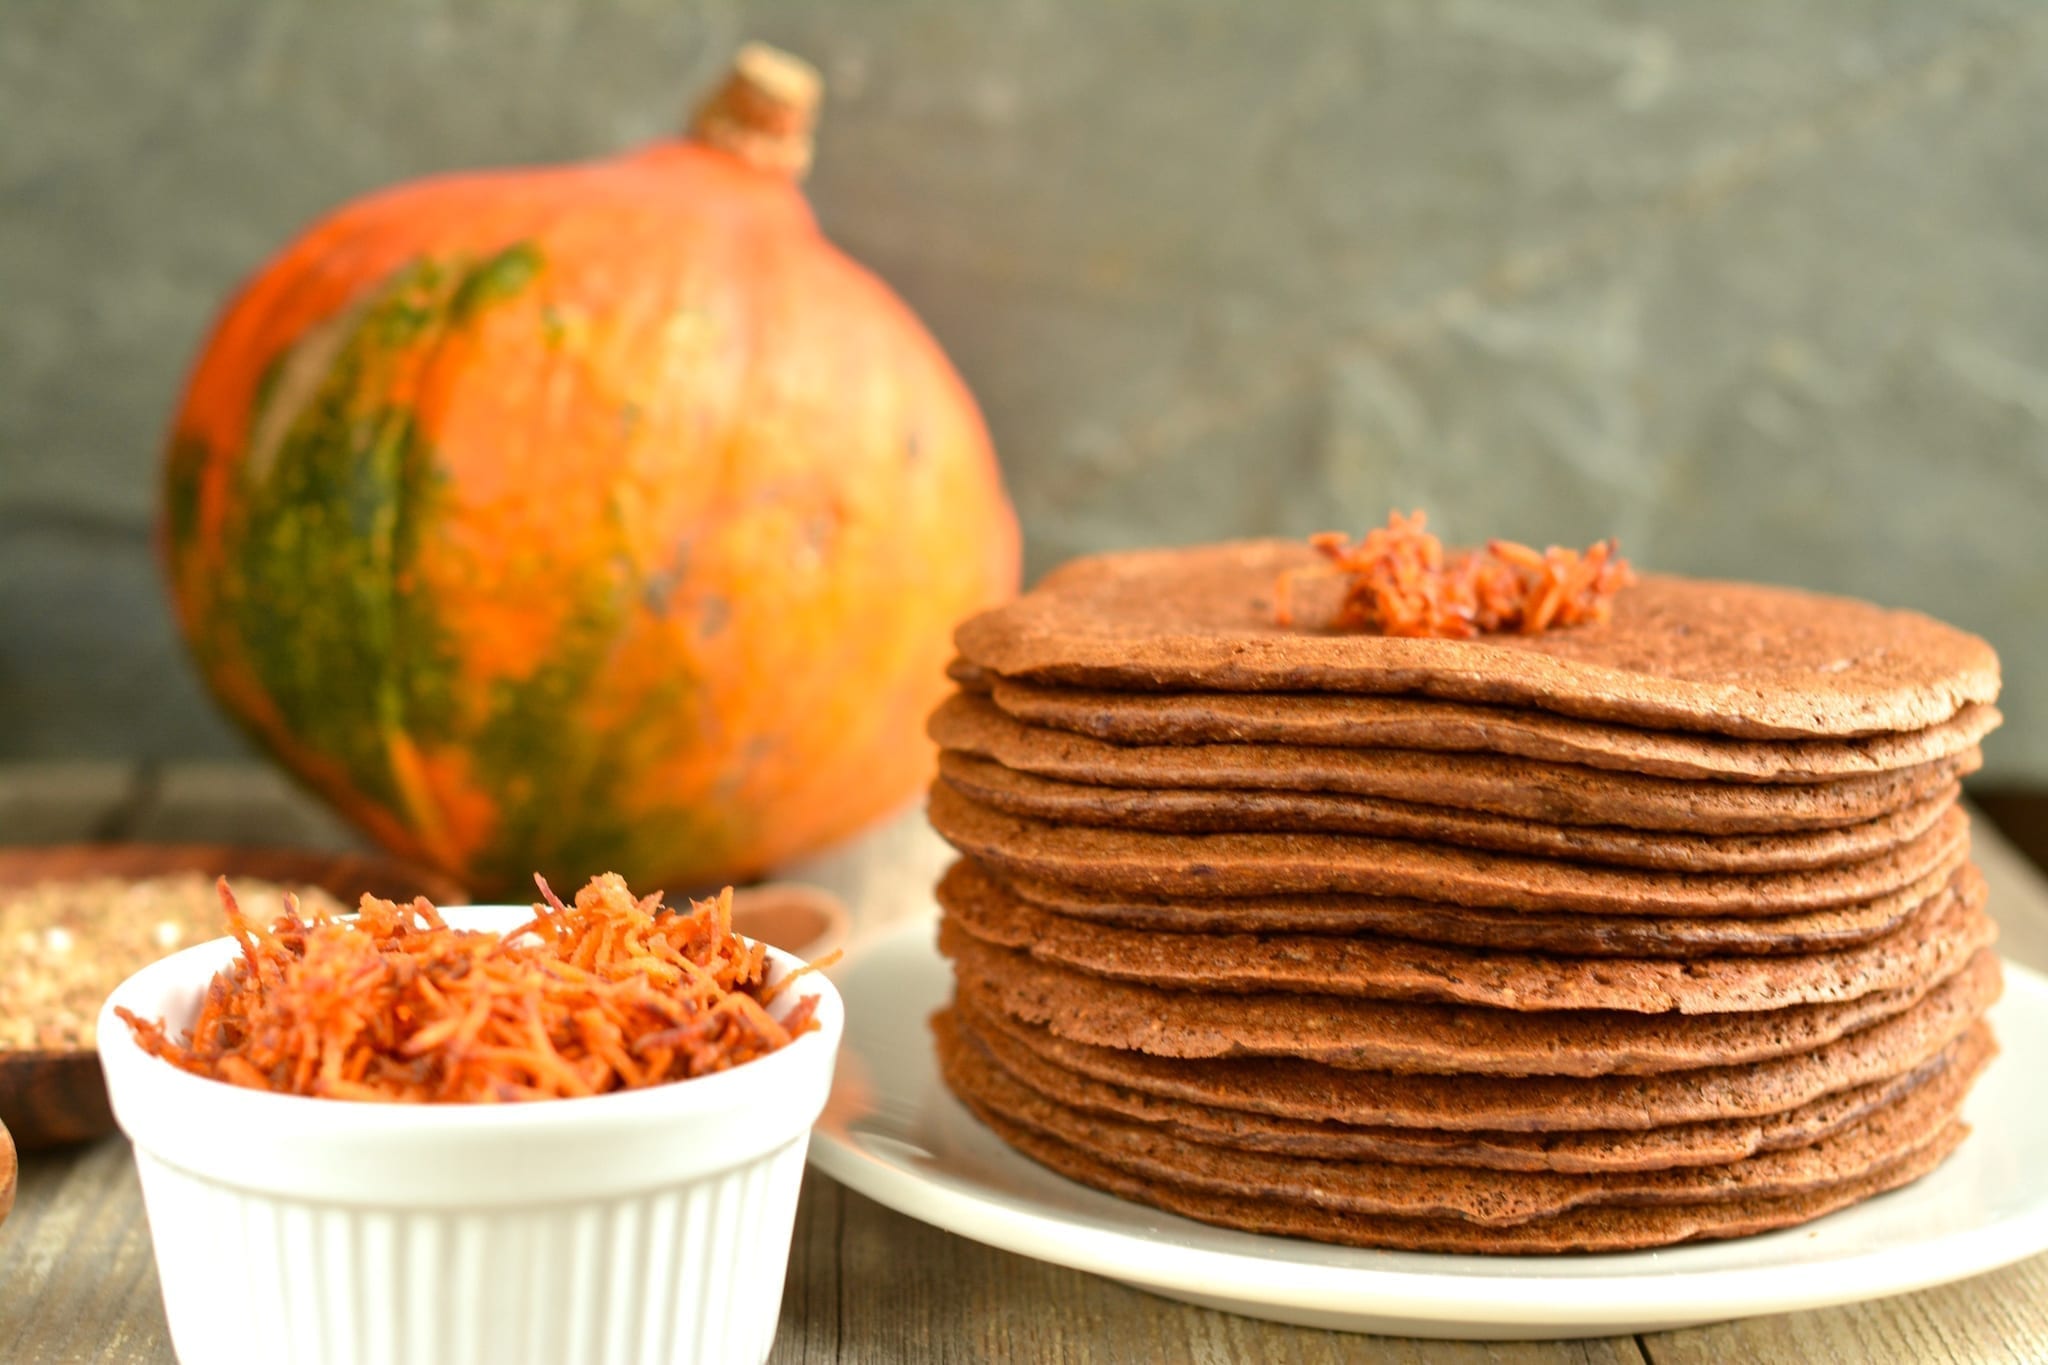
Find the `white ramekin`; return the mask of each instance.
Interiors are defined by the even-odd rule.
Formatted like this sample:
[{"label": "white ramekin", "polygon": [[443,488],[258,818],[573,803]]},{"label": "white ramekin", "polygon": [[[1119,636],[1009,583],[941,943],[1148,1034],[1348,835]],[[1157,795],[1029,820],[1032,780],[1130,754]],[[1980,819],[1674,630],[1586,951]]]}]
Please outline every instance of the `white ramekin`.
[{"label": "white ramekin", "polygon": [[[172,1341],[182,1365],[641,1365],[645,1362],[761,1362],[773,1342],[809,1132],[826,1099],[845,1018],[839,995],[821,975],[810,974],[777,1001],[778,1013],[804,994],[818,994],[817,1028],[779,1051],[723,1073],[634,1092],[510,1105],[388,1105],[265,1094],[194,1076],[140,1050],[115,1005],[179,1031],[191,1023],[211,976],[237,952],[230,938],[189,948],[140,971],[113,992],[99,1018],[99,1049],[115,1116],[135,1150]],[[531,917],[527,907],[475,907],[445,912],[454,927],[505,930]],[[771,948],[771,981],[801,964]]]}]

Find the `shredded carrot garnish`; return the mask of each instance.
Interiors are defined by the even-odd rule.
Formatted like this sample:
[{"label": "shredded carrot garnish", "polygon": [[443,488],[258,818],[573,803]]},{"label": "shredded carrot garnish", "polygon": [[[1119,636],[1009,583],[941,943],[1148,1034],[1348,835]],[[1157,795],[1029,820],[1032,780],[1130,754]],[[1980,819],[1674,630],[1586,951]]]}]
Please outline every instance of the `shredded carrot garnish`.
[{"label": "shredded carrot garnish", "polygon": [[1537,633],[1550,628],[1608,621],[1615,594],[1636,580],[1613,538],[1595,543],[1582,553],[1554,545],[1540,552],[1520,543],[1491,539],[1482,550],[1447,553],[1420,511],[1404,516],[1396,510],[1383,528],[1374,528],[1356,542],[1337,532],[1318,533],[1309,542],[1330,564],[1283,574],[1276,585],[1275,620],[1284,627],[1295,624],[1294,584],[1309,574],[1337,574],[1347,578],[1341,603],[1329,625],[1334,629],[1368,631],[1392,636],[1465,638],[1481,633]]},{"label": "shredded carrot garnish", "polygon": [[594,877],[567,906],[537,877],[543,899],[529,922],[505,934],[452,930],[424,898],[403,905],[366,896],[353,917],[319,911],[306,918],[288,893],[284,914],[267,927],[246,918],[223,877],[217,884],[228,928],[242,950],[210,983],[198,1018],[180,1040],[124,1008],[116,1010],[145,1050],[197,1075],[272,1092],[386,1102],[507,1102],[634,1089],[726,1070],[776,1050],[815,1027],[816,996],[801,997],[778,1019],[765,1008],[797,974],[768,986],[766,952],[731,932],[730,889],[685,911],[669,910],[659,893],[636,899],[617,875]]}]

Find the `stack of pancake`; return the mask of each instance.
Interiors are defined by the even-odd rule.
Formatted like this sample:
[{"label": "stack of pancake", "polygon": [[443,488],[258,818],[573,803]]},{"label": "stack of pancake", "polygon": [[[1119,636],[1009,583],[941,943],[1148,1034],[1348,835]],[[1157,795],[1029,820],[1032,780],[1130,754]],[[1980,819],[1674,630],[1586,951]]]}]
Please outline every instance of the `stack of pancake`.
[{"label": "stack of pancake", "polygon": [[1071,1179],[1214,1224],[1360,1245],[1463,1252],[1601,1251],[1741,1235],[1804,1221],[1918,1178],[1962,1141],[1961,1101],[1995,1048],[1983,1016],[2001,982],[1957,788],[1996,722],[1997,658],[1981,640],[1917,614],[1783,589],[1648,576],[1617,596],[1609,623],[1471,640],[1403,639],[1274,624],[1275,582],[1318,561],[1306,545],[1252,542],[1081,559],[958,631],[957,691],[930,721],[942,758],[930,819],[962,855],[937,888],[957,993],[933,1023],[947,1086],[1007,1143]]}]

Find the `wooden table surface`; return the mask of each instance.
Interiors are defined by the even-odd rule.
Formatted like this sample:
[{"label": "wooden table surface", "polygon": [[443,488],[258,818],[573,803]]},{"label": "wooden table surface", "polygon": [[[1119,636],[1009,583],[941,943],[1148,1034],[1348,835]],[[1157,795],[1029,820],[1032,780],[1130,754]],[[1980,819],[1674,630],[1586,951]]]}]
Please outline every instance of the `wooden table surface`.
[{"label": "wooden table surface", "polygon": [[[1952,1286],[1870,1303],[1647,1335],[1563,1342],[1467,1343],[1366,1337],[1286,1327],[1179,1304],[1099,1278],[995,1250],[889,1211],[813,1171],[805,1181],[773,1362],[1394,1362],[1505,1365],[1714,1365],[1743,1362],[1861,1365],[1865,1362],[2048,1363],[2048,1255]],[[122,1138],[78,1148],[25,1155],[17,1207],[0,1230],[0,1361],[10,1365],[155,1364],[172,1361],[133,1163]],[[157,769],[104,764],[0,768],[0,842],[46,842],[91,837],[348,847],[350,836],[266,771],[222,766]],[[922,909],[942,854],[920,820],[906,820],[851,849],[797,871],[848,896],[862,934]],[[1976,837],[2008,957],[2048,970],[2048,883],[1982,819]]]}]

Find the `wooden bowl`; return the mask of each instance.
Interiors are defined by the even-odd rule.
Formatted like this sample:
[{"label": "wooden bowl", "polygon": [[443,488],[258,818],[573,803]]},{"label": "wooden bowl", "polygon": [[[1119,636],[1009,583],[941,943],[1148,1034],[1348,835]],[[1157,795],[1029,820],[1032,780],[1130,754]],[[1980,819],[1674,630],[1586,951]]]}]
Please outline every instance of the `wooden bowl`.
[{"label": "wooden bowl", "polygon": [[820,887],[794,882],[769,882],[735,889],[731,917],[734,931],[811,962],[840,947],[847,938],[851,923],[850,914],[838,897]]},{"label": "wooden bowl", "polygon": [[0,1125],[0,1222],[4,1222],[14,1203],[18,1170],[17,1152],[5,1125]]},{"label": "wooden bowl", "polygon": [[[0,848],[0,890],[48,882],[107,877],[137,879],[191,872],[322,888],[345,905],[353,905],[365,892],[400,900],[423,894],[439,906],[467,904],[470,896],[459,884],[439,872],[375,855],[318,853],[212,845],[106,844]],[[22,1151],[97,1138],[114,1130],[97,1052],[89,1049],[0,1050],[0,1121]]]}]

